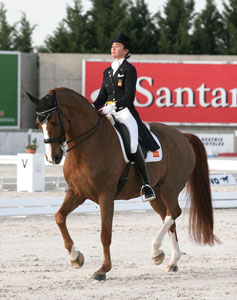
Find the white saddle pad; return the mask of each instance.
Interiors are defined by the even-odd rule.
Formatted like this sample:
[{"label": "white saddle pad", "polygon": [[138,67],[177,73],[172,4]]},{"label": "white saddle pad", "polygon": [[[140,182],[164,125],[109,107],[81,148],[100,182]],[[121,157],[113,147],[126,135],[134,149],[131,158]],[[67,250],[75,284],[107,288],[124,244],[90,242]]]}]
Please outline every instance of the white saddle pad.
[{"label": "white saddle pad", "polygon": [[[153,151],[149,151],[145,160],[147,162],[156,162],[161,161],[162,157],[162,148],[160,143],[157,137],[151,132],[152,135],[155,140],[159,146],[160,147],[159,150]],[[113,127],[118,135],[121,146],[121,147],[123,154],[124,159],[127,164],[129,161],[126,154],[123,141],[121,136],[120,134],[115,127]]]}]

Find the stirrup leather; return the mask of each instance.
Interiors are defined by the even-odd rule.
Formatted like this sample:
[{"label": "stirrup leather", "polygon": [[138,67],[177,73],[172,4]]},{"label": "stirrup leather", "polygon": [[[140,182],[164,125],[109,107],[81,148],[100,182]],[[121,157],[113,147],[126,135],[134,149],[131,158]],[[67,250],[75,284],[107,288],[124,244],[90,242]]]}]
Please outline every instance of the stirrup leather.
[{"label": "stirrup leather", "polygon": [[[140,195],[142,200],[142,202],[151,201],[155,199],[156,199],[156,197],[153,189],[150,185],[146,184],[142,186],[140,191]],[[150,188],[153,193],[153,195],[150,195],[152,196],[146,198],[145,195],[144,193],[143,195],[143,189],[148,186]]]}]

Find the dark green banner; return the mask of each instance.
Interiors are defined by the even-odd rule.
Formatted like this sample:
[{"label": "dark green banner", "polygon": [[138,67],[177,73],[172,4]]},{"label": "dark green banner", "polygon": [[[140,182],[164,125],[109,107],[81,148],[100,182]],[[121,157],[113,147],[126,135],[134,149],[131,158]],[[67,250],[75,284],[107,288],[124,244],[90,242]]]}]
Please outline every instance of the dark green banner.
[{"label": "dark green banner", "polygon": [[0,128],[19,128],[19,124],[20,122],[19,117],[20,85],[20,80],[19,76],[20,72],[19,65],[20,67],[20,53],[0,51]]}]

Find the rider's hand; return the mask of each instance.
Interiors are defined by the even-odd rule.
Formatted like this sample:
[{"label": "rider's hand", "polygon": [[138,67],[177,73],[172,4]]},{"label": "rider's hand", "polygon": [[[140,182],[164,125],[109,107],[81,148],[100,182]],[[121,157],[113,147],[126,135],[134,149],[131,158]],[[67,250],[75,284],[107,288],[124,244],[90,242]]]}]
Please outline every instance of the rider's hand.
[{"label": "rider's hand", "polygon": [[108,105],[104,107],[103,107],[102,111],[104,115],[108,114],[114,110],[116,109],[116,104],[114,103],[112,103]]}]

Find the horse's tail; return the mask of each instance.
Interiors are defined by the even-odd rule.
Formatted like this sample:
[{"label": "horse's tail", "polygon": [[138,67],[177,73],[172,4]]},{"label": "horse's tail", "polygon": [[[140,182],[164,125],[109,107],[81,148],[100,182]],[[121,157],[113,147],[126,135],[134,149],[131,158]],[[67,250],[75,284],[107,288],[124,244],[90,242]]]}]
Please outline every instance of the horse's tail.
[{"label": "horse's tail", "polygon": [[213,245],[215,241],[219,242],[218,238],[214,235],[213,230],[213,210],[211,196],[211,192],[209,178],[209,173],[207,157],[205,148],[203,144],[200,139],[196,136],[192,134],[184,134],[191,144],[195,153],[196,161],[194,169],[189,179],[187,186],[190,197],[191,204],[190,205],[189,228],[190,235],[193,237],[196,242],[204,244]]}]

